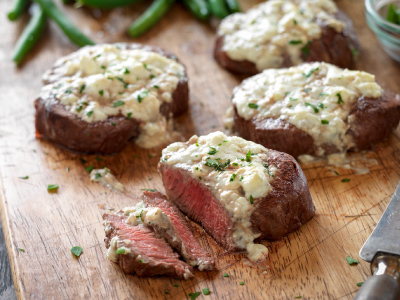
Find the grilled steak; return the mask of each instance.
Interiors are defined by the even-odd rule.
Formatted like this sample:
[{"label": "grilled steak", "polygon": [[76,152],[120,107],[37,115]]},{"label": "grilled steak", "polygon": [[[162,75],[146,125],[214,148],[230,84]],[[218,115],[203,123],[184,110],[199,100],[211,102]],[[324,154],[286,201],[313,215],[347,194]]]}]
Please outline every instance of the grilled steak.
[{"label": "grilled steak", "polygon": [[267,149],[261,146],[237,137],[228,137],[219,131],[205,136],[199,137],[195,136],[186,143],[175,143],[165,148],[158,168],[169,200],[192,219],[200,223],[207,232],[223,247],[229,251],[247,250],[251,259],[260,260],[260,252],[266,252],[262,245],[257,245],[252,242],[257,239],[265,239],[276,240],[297,229],[313,217],[315,210],[308,188],[307,181],[299,165],[290,155]]},{"label": "grilled steak", "polygon": [[179,259],[179,255],[173,251],[171,247],[162,239],[158,237],[151,228],[140,225],[136,226],[126,224],[127,217],[122,212],[114,214],[103,214],[106,234],[105,243],[108,249],[108,258],[113,261],[118,263],[124,272],[130,274],[136,274],[139,276],[145,276],[166,275],[175,277],[181,279],[187,279],[193,277],[192,267],[188,265]]},{"label": "grilled steak", "polygon": [[[255,142],[269,148],[288,153],[296,157],[302,154],[322,156],[340,152],[365,150],[371,148],[373,144],[386,138],[398,125],[400,118],[400,97],[388,91],[384,91],[376,82],[373,75],[363,72],[345,70],[323,63],[313,63],[287,69],[267,70],[260,74],[248,79],[235,89],[232,101],[233,109],[234,131],[244,138]],[[281,85],[281,79],[285,79],[285,85]]]},{"label": "grilled steak", "polygon": [[[51,70],[45,73],[43,80],[46,85],[35,103],[36,112],[35,117],[37,137],[44,137],[63,147],[79,152],[109,154],[116,153],[122,150],[130,140],[135,139],[140,146],[147,148],[157,146],[156,142],[168,142],[169,119],[180,115],[188,109],[188,80],[184,68],[173,54],[156,47],[145,46],[138,44],[106,44],[85,47],[57,61]],[[154,134],[158,139],[149,138]]]},{"label": "grilled steak", "polygon": [[[358,39],[351,21],[347,15],[337,9],[333,1],[329,0],[322,0],[318,3],[307,4],[307,0],[297,0],[289,1],[273,0],[262,4],[243,14],[237,14],[227,17],[220,26],[214,49],[214,57],[221,66],[235,73],[254,75],[268,68],[288,67],[304,62],[322,61],[334,64],[341,67],[351,67],[354,62],[354,58],[360,48]],[[316,32],[320,32],[319,36]]]},{"label": "grilled steak", "polygon": [[168,225],[163,227],[161,222],[153,222],[153,220],[145,220],[145,224],[152,227],[159,236],[164,237],[171,246],[174,249],[179,253],[187,263],[193,266],[198,266],[199,270],[212,270],[214,267],[214,261],[204,249],[203,250],[191,231],[188,224],[176,206],[169,202],[165,196],[160,193],[145,191],[142,196],[143,200],[151,207],[155,207],[160,208],[165,215],[170,217],[166,223]]}]

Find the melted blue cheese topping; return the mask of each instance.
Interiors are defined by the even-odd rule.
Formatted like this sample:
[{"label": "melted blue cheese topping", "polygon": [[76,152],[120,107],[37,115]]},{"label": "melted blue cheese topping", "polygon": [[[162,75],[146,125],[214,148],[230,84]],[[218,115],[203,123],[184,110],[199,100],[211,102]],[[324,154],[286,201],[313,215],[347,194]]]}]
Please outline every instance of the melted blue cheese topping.
[{"label": "melted blue cheese topping", "polygon": [[267,255],[267,249],[262,245],[255,245],[253,241],[260,236],[252,231],[250,217],[254,210],[254,199],[265,197],[271,190],[270,182],[275,178],[276,167],[265,163],[268,156],[268,150],[259,144],[247,141],[239,137],[229,137],[221,132],[215,132],[208,135],[199,137],[193,136],[188,143],[174,143],[163,150],[161,159],[164,163],[187,170],[198,180],[207,186],[231,215],[234,226],[233,239],[237,246],[248,251],[250,260],[261,260]]},{"label": "melted blue cheese topping", "polygon": [[126,44],[105,44],[85,47],[74,53],[57,61],[53,73],[45,74],[53,83],[42,88],[42,98],[46,99],[49,94],[64,105],[66,109],[86,122],[91,123],[105,120],[111,116],[122,115],[129,119],[133,118],[142,122],[142,134],[137,143],[144,148],[158,146],[154,142],[160,139],[150,139],[150,137],[165,136],[169,122],[160,114],[160,106],[164,103],[169,103],[181,77],[185,74],[185,67],[176,61],[159,54],[141,49],[128,49]]},{"label": "melted blue cheese topping", "polygon": [[[269,118],[282,119],[311,135],[314,139],[316,145],[321,146],[326,143],[333,144],[342,152],[346,151],[353,146],[352,136],[345,134],[351,125],[352,119],[349,115],[351,108],[360,96],[375,98],[381,97],[383,92],[381,87],[376,83],[374,75],[365,72],[344,70],[332,65],[324,63],[313,63],[311,64],[304,64],[286,69],[271,69],[245,80],[240,86],[235,89],[232,101],[239,115],[247,120],[254,118],[264,119]],[[320,146],[316,155],[322,156],[324,152]]]},{"label": "melted blue cheese topping", "polygon": [[253,62],[260,71],[269,68],[277,68],[283,65],[285,55],[288,55],[293,65],[301,64],[302,60],[302,53],[306,53],[309,42],[316,39],[320,38],[322,33],[321,24],[332,28],[338,32],[342,32],[344,27],[343,23],[335,18],[334,15],[338,10],[333,0],[296,0],[292,1],[284,0],[271,0],[257,6],[246,13],[242,13],[234,14],[224,19],[219,27],[218,34],[224,37],[224,42],[223,49],[231,59],[239,61],[246,60]]}]

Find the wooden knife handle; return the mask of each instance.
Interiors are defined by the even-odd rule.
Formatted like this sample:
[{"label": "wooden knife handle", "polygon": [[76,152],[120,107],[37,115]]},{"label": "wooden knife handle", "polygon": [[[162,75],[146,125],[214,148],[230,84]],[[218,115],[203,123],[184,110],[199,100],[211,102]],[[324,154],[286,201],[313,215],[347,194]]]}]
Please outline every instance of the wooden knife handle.
[{"label": "wooden knife handle", "polygon": [[371,270],[373,274],[362,286],[358,292],[354,300],[400,300],[400,257],[395,255],[379,252],[374,257],[371,264]]}]

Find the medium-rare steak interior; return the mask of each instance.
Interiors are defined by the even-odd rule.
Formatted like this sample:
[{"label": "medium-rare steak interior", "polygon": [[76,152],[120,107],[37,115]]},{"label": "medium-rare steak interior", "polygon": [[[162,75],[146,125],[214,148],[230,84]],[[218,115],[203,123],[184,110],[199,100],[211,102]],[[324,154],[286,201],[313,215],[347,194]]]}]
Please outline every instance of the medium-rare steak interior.
[{"label": "medium-rare steak interior", "polygon": [[268,148],[288,153],[296,157],[302,154],[321,156],[352,150],[362,150],[370,148],[373,144],[387,137],[398,125],[400,118],[400,97],[384,90],[375,80],[375,76],[365,72],[342,69],[330,64],[317,62],[302,64],[298,66],[285,69],[269,69],[242,82],[240,86],[234,89],[232,100],[233,107],[232,112],[234,131],[244,138],[261,144]]},{"label": "medium-rare steak interior", "polygon": [[152,227],[159,236],[165,238],[172,248],[176,250],[189,265],[193,266],[197,266],[199,270],[212,270],[214,267],[214,261],[206,251],[202,248],[190,229],[189,225],[182,214],[176,206],[170,202],[168,200],[166,196],[158,192],[153,192],[147,191],[143,193],[142,198],[146,205],[146,208],[152,210],[153,214],[146,214],[143,220],[145,225]]},{"label": "medium-rare steak interior", "polygon": [[233,72],[249,74],[256,74],[266,69],[271,68],[289,67],[307,61],[323,61],[343,67],[350,67],[353,63],[355,54],[359,44],[351,21],[344,13],[339,11],[334,1],[330,0],[270,0],[256,6],[245,13],[239,13],[228,16],[220,24],[214,52],[215,59],[224,67]]},{"label": "medium-rare steak interior", "polygon": [[[158,237],[154,231],[149,227],[141,225],[130,225],[128,219],[131,218],[127,212],[121,211],[113,214],[104,214],[103,217],[106,235],[105,243],[108,250],[107,257],[114,262],[118,263],[124,272],[130,274],[135,274],[142,276],[169,275],[181,279],[188,279],[193,277],[193,273],[192,267],[179,259],[179,255],[171,248],[163,238]],[[141,219],[139,214],[138,219]]]},{"label": "medium-rare steak interior", "polygon": [[173,143],[163,150],[159,165],[159,169],[168,198],[172,202],[183,212],[193,220],[200,223],[207,232],[224,248],[229,251],[247,250],[250,259],[255,261],[264,259],[268,252],[265,246],[253,242],[258,239],[278,239],[295,230],[308,221],[314,216],[315,209],[309,191],[306,178],[297,162],[289,155],[268,149],[255,143],[247,141],[239,137],[229,137],[221,132],[216,132],[200,137],[194,136],[186,143]]},{"label": "medium-rare steak interior", "polygon": [[188,81],[185,68],[174,55],[159,48],[140,45],[120,43],[122,44],[104,44],[85,47],[58,60],[43,78],[45,85],[35,103],[36,113],[36,128],[38,136],[47,138],[60,145],[79,152],[109,154],[118,152],[133,138],[140,147],[149,148],[170,142],[177,136],[172,130],[172,117],[180,115],[188,109]]}]

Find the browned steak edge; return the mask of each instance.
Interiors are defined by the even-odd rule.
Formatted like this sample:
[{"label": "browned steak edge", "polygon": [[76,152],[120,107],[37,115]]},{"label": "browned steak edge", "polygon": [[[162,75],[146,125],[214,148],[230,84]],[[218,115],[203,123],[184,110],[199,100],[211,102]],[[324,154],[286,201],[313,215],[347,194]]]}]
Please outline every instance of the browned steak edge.
[{"label": "browned steak edge", "polygon": [[312,219],[315,214],[315,209],[308,186],[307,180],[301,168],[293,157],[288,154],[269,149],[266,164],[275,166],[278,169],[271,183],[272,189],[266,197],[254,200],[255,209],[251,216],[251,222],[253,227],[253,231],[262,233],[259,239],[277,240],[294,231],[298,230],[300,226]]}]

